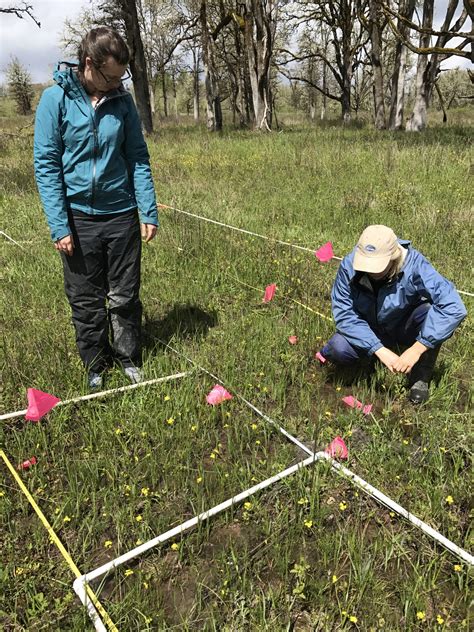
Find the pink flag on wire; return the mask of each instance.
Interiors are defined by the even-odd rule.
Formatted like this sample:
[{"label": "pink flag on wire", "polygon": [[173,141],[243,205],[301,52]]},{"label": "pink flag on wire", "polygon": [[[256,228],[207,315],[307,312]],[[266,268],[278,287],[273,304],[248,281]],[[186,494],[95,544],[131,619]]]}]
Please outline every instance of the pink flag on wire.
[{"label": "pink flag on wire", "polygon": [[327,447],[325,451],[327,454],[333,458],[337,458],[346,459],[348,458],[348,450],[346,445],[343,439],[338,435]]},{"label": "pink flag on wire", "polygon": [[273,298],[277,287],[275,283],[268,285],[265,289],[265,290],[264,296],[261,302],[266,303],[270,302]]},{"label": "pink flag on wire", "polygon": [[296,335],[292,335],[288,337],[288,342],[293,345],[296,345],[298,342],[298,337]]},{"label": "pink flag on wire", "polygon": [[318,350],[315,354],[315,359],[319,360],[323,365],[327,360]]},{"label": "pink flag on wire", "polygon": [[324,262],[328,262],[333,258],[334,254],[332,244],[330,241],[321,246],[318,250],[315,251],[315,255],[319,261]]},{"label": "pink flag on wire", "polygon": [[232,399],[232,396],[223,386],[216,384],[208,394],[206,398],[207,403],[214,406],[219,404],[226,400]]},{"label": "pink flag on wire", "polygon": [[349,407],[357,409],[362,410],[363,414],[367,415],[371,412],[373,405],[369,404],[364,405],[352,395],[342,398],[342,401]]},{"label": "pink flag on wire", "polygon": [[59,398],[49,394],[33,388],[28,388],[27,392],[28,406],[27,411],[25,415],[25,419],[30,421],[37,422],[61,401]]}]

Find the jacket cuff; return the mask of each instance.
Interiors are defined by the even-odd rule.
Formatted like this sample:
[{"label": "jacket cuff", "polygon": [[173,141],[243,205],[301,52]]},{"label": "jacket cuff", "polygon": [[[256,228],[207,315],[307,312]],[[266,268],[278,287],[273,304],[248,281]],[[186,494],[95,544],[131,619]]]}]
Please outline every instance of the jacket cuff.
[{"label": "jacket cuff", "polygon": [[368,351],[368,355],[371,356],[378,350],[384,346],[380,341],[377,341]]},{"label": "jacket cuff", "polygon": [[418,341],[430,349],[432,349],[436,347],[434,346],[438,346],[429,341],[420,334],[422,333],[419,333],[416,339]]}]

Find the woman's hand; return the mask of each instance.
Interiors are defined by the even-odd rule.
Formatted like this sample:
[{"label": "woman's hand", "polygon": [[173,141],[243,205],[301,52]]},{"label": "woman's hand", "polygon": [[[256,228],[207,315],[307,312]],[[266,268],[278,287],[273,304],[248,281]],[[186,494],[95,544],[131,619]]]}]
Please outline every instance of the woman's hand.
[{"label": "woman's hand", "polygon": [[389,349],[385,347],[383,347],[374,352],[374,354],[391,372],[395,372],[395,364],[400,360],[399,356]]},{"label": "woman's hand", "polygon": [[59,251],[64,253],[69,256],[72,256],[74,248],[74,243],[72,235],[68,235],[56,241],[54,244],[55,249]]},{"label": "woman's hand", "polygon": [[142,223],[141,226],[141,234],[142,238],[145,242],[146,243],[150,242],[155,236],[157,231],[157,226],[153,224]]},{"label": "woman's hand", "polygon": [[401,354],[397,361],[393,366],[395,371],[404,373],[408,373],[412,370],[413,366],[417,363],[421,356],[428,348],[421,343],[417,341],[415,343]]}]

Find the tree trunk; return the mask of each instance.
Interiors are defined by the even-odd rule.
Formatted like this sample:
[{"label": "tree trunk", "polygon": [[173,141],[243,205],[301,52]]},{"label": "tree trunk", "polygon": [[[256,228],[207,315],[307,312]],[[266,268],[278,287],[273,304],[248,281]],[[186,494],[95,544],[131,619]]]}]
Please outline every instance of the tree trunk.
[{"label": "tree trunk", "polygon": [[193,109],[194,121],[198,123],[200,116],[200,94],[199,71],[199,54],[197,50],[193,47]]},{"label": "tree trunk", "polygon": [[150,83],[149,81],[149,92],[150,104],[150,108],[152,116],[156,115],[155,114],[155,101],[154,88],[151,81]]},{"label": "tree trunk", "polygon": [[326,119],[327,97],[326,95],[327,91],[327,65],[323,60],[322,65],[322,81],[323,93],[321,107],[320,120],[322,121]]},{"label": "tree trunk", "polygon": [[380,8],[377,0],[370,0],[369,9],[370,14],[369,18],[371,45],[371,52],[370,56],[373,74],[374,118],[375,128],[379,130],[386,129],[385,112],[384,91],[382,65],[381,61],[382,53],[382,34]]},{"label": "tree trunk", "polygon": [[272,117],[272,101],[270,75],[270,62],[273,51],[273,36],[270,22],[271,18],[270,13],[271,9],[263,4],[261,0],[246,0],[245,29],[244,33],[250,80],[251,87],[255,129],[271,131]]},{"label": "tree trunk", "polygon": [[150,96],[143,45],[140,33],[136,4],[135,0],[119,0],[126,31],[126,39],[131,53],[130,66],[137,108],[141,118],[144,129],[147,134],[153,132],[153,127],[150,100]]},{"label": "tree trunk", "polygon": [[201,1],[200,18],[202,38],[202,54],[204,69],[207,107],[207,127],[209,131],[222,131],[222,116],[221,103],[218,83],[214,60],[214,44],[212,36],[210,32],[207,17],[207,5],[205,0]]},{"label": "tree trunk", "polygon": [[[426,127],[427,117],[427,113],[432,86],[428,84],[428,66],[429,64],[427,55],[420,54],[418,57],[416,80],[416,92],[414,108],[410,118],[407,122],[406,130],[417,132],[422,130]],[[434,0],[424,0],[423,9],[423,28],[429,30],[432,28],[434,8]],[[430,45],[430,33],[421,33],[419,43],[419,48],[428,48]]]},{"label": "tree trunk", "polygon": [[166,80],[166,72],[164,68],[163,68],[161,72],[161,83],[163,102],[163,114],[166,119],[168,116],[168,98]]},{"label": "tree trunk", "polygon": [[[390,83],[391,91],[389,121],[389,130],[394,131],[402,129],[404,122],[405,81],[406,73],[407,53],[407,49],[401,40],[397,40],[395,50],[394,67]],[[412,18],[415,6],[415,0],[407,0],[406,4],[401,10],[401,14],[409,20],[413,19]],[[398,19],[397,29],[405,40],[409,36],[408,28],[404,20]]]}]

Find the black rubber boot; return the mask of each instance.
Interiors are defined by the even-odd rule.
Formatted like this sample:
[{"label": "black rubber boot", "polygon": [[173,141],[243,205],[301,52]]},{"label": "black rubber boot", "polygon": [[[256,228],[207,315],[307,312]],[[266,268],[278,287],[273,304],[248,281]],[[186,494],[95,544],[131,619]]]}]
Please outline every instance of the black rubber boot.
[{"label": "black rubber boot", "polygon": [[415,365],[410,373],[409,382],[410,391],[409,396],[410,401],[415,404],[420,404],[426,402],[429,397],[429,386],[432,376],[437,357],[441,348],[439,347],[433,349],[429,349],[423,353],[420,359]]}]

